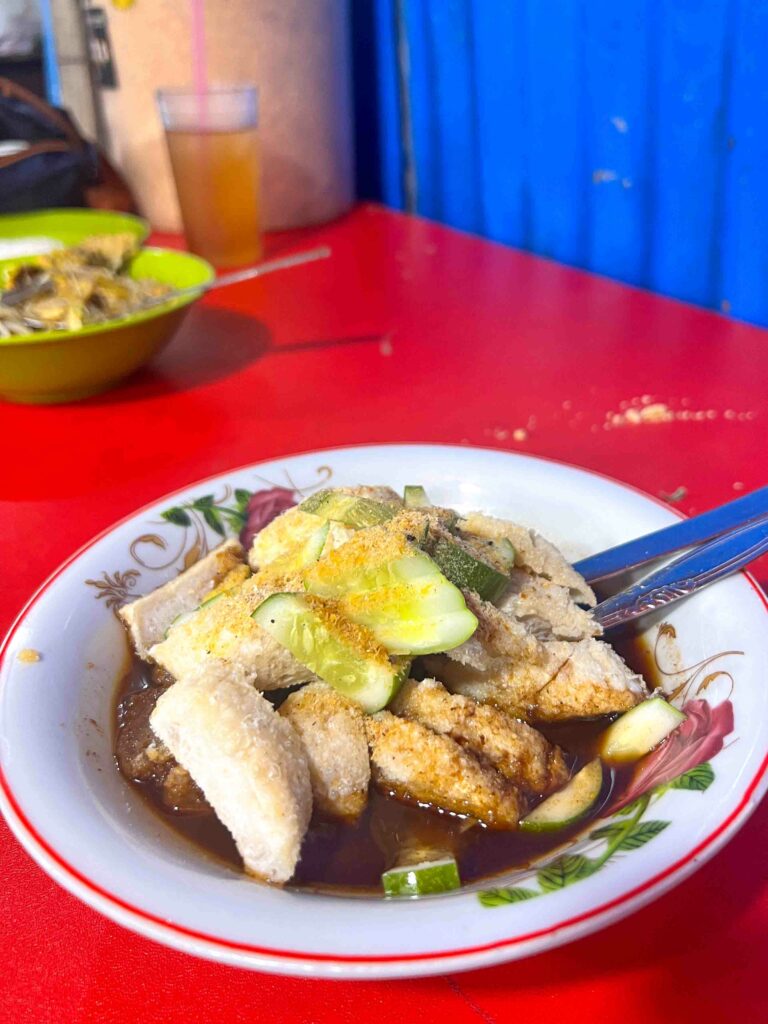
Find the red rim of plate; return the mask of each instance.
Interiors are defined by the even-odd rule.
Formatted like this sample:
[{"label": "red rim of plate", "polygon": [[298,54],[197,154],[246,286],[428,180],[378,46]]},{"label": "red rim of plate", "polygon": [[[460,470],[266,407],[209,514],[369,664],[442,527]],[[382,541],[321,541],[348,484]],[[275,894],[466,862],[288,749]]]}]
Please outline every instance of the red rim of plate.
[{"label": "red rim of plate", "polygon": [[[749,808],[751,799],[768,772],[768,753],[746,788],[739,803],[714,831],[683,857],[640,885],[605,903],[553,925],[530,933],[475,946],[402,955],[394,954],[377,956],[317,953],[278,949],[235,942],[176,924],[136,907],[93,882],[62,858],[32,826],[16,800],[0,766],[0,788],[21,830],[30,844],[43,852],[74,882],[85,889],[142,922],[148,922],[168,933],[231,951],[268,957],[278,960],[301,961],[329,964],[405,964],[465,957],[528,943],[558,933],[561,943],[568,940],[566,932],[583,923],[596,920],[622,905],[635,901],[637,907],[651,898],[651,891],[688,866],[688,873],[704,863],[704,858],[697,860],[705,851],[714,854],[713,844],[720,838],[725,843],[725,834],[743,815],[744,821],[753,808]],[[79,557],[120,526],[179,493],[228,475],[270,462],[316,453],[312,450],[246,464],[194,482],[152,501],[107,527],[64,561],[32,596],[20,612],[0,646],[0,669],[15,633],[27,615],[63,572]],[[424,446],[480,450],[520,456],[533,461],[547,461],[599,477],[625,490],[629,490],[683,518],[683,514],[646,492],[602,473],[553,459],[486,447],[412,442],[408,444],[365,444],[318,450],[316,454],[327,454],[367,447],[417,447]],[[748,582],[768,613],[768,599],[750,573],[741,572]]]}]

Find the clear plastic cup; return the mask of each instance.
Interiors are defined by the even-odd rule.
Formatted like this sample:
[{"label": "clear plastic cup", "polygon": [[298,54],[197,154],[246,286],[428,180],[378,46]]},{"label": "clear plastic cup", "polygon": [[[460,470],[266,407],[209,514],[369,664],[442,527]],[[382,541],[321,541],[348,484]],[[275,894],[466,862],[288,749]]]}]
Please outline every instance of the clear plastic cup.
[{"label": "clear plastic cup", "polygon": [[257,133],[257,90],[252,85],[212,89],[201,93],[191,90],[159,90],[157,98],[164,128],[187,241],[189,248],[219,268],[241,266],[258,262],[263,256],[261,224],[259,147]]}]

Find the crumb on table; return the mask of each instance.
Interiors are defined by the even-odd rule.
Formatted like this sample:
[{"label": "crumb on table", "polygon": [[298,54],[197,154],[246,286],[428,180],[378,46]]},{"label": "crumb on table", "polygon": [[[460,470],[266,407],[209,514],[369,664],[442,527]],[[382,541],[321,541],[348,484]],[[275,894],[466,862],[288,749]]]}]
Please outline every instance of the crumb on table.
[{"label": "crumb on table", "polygon": [[42,656],[40,652],[31,648],[22,648],[17,655],[17,660],[22,663],[27,664],[36,663],[42,660]]}]

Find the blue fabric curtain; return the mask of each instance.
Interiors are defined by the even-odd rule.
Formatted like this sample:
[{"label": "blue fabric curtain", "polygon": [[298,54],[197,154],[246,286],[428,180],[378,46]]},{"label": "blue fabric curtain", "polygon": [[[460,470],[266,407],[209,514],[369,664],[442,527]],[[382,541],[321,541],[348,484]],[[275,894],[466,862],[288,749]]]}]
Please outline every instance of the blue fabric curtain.
[{"label": "blue fabric curtain", "polygon": [[358,171],[361,193],[487,237],[762,324],[768,322],[768,4],[762,0],[484,0],[353,0],[357,110]]}]

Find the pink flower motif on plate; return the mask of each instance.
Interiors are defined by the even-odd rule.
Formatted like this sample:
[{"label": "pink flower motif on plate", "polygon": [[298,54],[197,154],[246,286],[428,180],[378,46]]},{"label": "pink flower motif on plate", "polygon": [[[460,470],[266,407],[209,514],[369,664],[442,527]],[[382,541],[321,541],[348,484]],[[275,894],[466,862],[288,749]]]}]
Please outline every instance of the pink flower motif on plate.
[{"label": "pink flower motif on plate", "polygon": [[240,534],[240,539],[245,549],[249,549],[254,536],[270,522],[283,512],[297,504],[294,492],[288,488],[280,487],[275,487],[255,492],[248,501],[245,513],[245,523]]},{"label": "pink flower motif on plate", "polygon": [[733,707],[729,699],[713,708],[706,700],[691,700],[683,706],[682,711],[687,716],[686,721],[657,748],[639,762],[633,779],[628,788],[611,808],[613,812],[625,807],[650,790],[670,782],[702,763],[708,761],[722,749],[725,737],[733,731],[734,725]]}]

